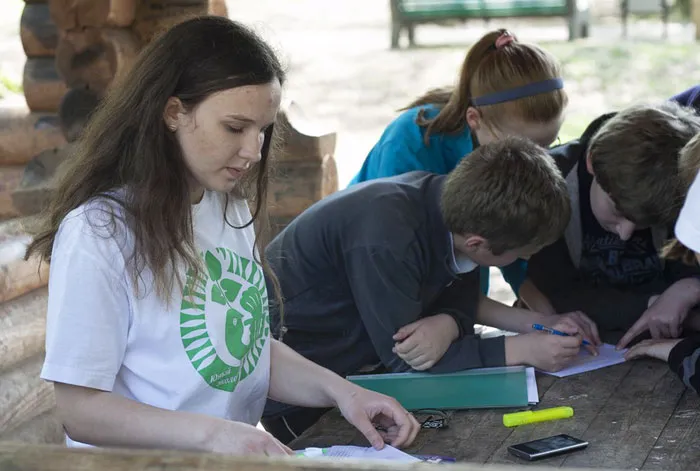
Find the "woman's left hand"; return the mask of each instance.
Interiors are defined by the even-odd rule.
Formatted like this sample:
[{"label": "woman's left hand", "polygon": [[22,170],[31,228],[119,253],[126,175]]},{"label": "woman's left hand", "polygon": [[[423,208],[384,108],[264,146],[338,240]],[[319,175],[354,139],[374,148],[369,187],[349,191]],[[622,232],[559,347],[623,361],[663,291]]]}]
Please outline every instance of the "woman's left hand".
[{"label": "woman's left hand", "polygon": [[[349,386],[345,389],[335,398],[337,406],[346,420],[360,431],[368,440],[373,447],[378,450],[383,448],[385,441],[396,447],[404,447],[410,445],[414,440],[421,427],[413,415],[404,408],[393,398],[362,388],[348,382]],[[379,430],[374,426],[379,426]]]}]

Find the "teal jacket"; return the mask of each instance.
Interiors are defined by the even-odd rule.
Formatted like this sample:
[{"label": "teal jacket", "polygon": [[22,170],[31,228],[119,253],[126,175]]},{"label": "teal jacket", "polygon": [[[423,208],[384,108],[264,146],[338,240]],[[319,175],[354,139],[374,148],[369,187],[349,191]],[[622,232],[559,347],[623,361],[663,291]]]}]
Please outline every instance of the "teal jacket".
[{"label": "teal jacket", "polygon": [[[461,159],[473,151],[478,145],[468,129],[463,133],[458,135],[432,134],[427,147],[424,142],[424,129],[416,124],[416,117],[421,109],[425,109],[425,116],[429,118],[438,114],[438,108],[432,104],[408,109],[391,122],[365,160],[359,173],[351,180],[350,185],[374,179],[393,176],[413,171],[424,171],[445,175],[455,168]],[[501,268],[504,277],[516,294],[526,277],[527,269],[527,261],[517,260],[512,264]],[[489,289],[489,274],[488,267],[481,267],[481,290],[486,295]]]}]

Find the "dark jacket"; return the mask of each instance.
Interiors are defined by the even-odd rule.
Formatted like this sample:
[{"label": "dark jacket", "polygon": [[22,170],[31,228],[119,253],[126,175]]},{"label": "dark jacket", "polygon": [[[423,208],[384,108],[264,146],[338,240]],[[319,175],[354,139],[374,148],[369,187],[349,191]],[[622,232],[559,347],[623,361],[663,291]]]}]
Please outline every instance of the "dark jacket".
[{"label": "dark jacket", "polygon": [[700,336],[695,336],[684,339],[673,348],[670,353],[668,362],[670,369],[676,373],[685,385],[693,389],[696,393],[700,393]]},{"label": "dark jacket", "polygon": [[[582,238],[586,228],[582,226],[578,165],[582,163],[592,137],[614,113],[610,113],[600,117],[590,124],[581,138],[551,149],[550,152],[566,179],[572,206],[571,220],[563,237],[530,258],[528,265],[528,276],[550,301],[558,313],[580,310],[589,315],[603,330],[618,331],[626,330],[646,310],[650,295],[662,293],[668,286],[680,279],[698,274],[697,268],[688,267],[679,262],[661,262],[659,278],[652,282],[627,286],[614,286],[603,283],[594,286],[583,278],[579,269],[582,253]],[[659,251],[672,232],[672,227],[653,227],[651,231],[655,251]]]},{"label": "dark jacket", "polygon": [[677,102],[683,106],[692,107],[696,109],[700,109],[700,86],[696,86],[678,94],[671,98],[672,100]]},{"label": "dark jacket", "polygon": [[[362,183],[336,193],[316,203],[298,217],[277,236],[267,248],[266,254],[272,269],[279,279],[284,300],[284,343],[309,359],[344,376],[380,362],[389,371],[397,372],[410,370],[409,366],[392,352],[395,341],[391,337],[402,327],[423,317],[445,312],[455,318],[460,329],[460,337],[429,372],[450,372],[479,367],[505,365],[504,338],[482,339],[474,334],[474,321],[480,296],[478,268],[464,275],[456,275],[451,237],[442,218],[439,203],[444,176],[412,171],[403,175]],[[272,333],[279,338],[281,316],[276,305],[270,305]],[[268,417],[284,413],[285,406],[270,401],[264,414]],[[268,290],[272,292],[272,286],[268,279]]]}]

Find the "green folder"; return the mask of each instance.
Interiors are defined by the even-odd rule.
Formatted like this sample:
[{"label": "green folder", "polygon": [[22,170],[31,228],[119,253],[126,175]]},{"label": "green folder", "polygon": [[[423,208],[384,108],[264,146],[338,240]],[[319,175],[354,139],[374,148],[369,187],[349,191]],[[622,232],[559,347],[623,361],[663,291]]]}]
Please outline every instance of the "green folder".
[{"label": "green folder", "polygon": [[408,410],[433,409],[449,410],[454,409],[470,409],[528,406],[528,396],[526,370],[525,366],[514,366],[469,370],[446,374],[405,373],[378,374],[347,376],[348,380],[363,387],[395,398]]}]

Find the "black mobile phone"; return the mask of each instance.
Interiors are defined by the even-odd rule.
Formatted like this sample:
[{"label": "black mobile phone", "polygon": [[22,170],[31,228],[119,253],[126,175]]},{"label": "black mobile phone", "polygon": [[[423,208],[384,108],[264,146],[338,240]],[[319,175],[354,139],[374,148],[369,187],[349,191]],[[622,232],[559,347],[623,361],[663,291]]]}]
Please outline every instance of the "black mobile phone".
[{"label": "black mobile phone", "polygon": [[588,442],[578,439],[566,434],[562,434],[513,445],[508,447],[508,451],[515,456],[531,461],[537,460],[586,448],[588,446]]}]

